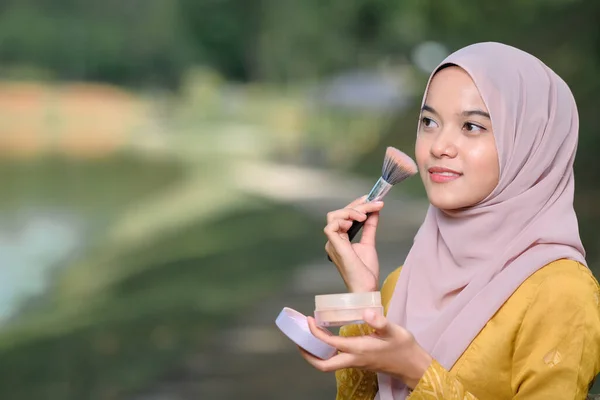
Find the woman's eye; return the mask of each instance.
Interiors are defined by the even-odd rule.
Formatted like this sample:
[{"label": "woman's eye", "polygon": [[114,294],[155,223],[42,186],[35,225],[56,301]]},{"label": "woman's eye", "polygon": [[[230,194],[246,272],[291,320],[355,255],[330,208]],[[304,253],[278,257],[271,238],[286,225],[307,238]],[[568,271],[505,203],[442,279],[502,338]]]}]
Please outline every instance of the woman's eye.
[{"label": "woman's eye", "polygon": [[486,129],[478,125],[471,123],[468,122],[464,124],[464,129],[470,132],[472,132],[485,131]]},{"label": "woman's eye", "polygon": [[426,117],[422,117],[421,121],[423,125],[424,126],[430,128],[435,127],[438,125],[430,118]]}]

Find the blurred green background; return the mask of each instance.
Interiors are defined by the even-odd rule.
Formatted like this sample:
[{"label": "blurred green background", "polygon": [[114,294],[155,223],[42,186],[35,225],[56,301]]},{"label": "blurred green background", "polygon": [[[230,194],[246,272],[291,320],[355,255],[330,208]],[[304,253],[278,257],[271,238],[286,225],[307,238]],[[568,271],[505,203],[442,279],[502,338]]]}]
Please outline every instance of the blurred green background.
[{"label": "blurred green background", "polygon": [[[581,121],[580,148],[576,164],[576,206],[589,263],[599,274],[600,170],[597,155],[600,145],[596,106],[600,85],[600,3],[593,0],[474,1],[392,0],[124,0],[2,0],[0,8],[0,265],[0,399],[328,399],[335,395],[335,378],[312,370],[274,327],[274,319],[284,305],[310,314],[314,294],[344,289],[332,266],[323,259],[325,213],[368,191],[380,172],[385,146],[395,146],[412,155],[419,103],[429,71],[450,52],[476,41],[495,40],[515,45],[538,56],[568,81],[578,102]],[[427,204],[420,183],[416,177],[393,191],[382,222],[382,272],[401,264]]]}]

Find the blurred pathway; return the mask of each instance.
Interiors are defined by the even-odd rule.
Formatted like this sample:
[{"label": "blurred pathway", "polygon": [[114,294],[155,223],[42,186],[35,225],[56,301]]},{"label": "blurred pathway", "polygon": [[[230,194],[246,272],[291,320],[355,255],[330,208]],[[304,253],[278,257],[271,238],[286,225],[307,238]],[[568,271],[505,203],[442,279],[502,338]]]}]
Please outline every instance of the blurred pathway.
[{"label": "blurred pathway", "polygon": [[[344,286],[334,266],[327,261],[324,252],[323,257],[296,269],[289,281],[262,303],[249,305],[247,311],[213,337],[204,353],[191,355],[187,363],[172,371],[146,390],[130,400],[250,399],[255,400],[333,399],[335,395],[335,380],[333,374],[323,374],[310,367],[299,355],[294,344],[281,334],[273,322],[282,307],[288,306],[306,314],[312,313],[315,294],[344,292]],[[240,165],[234,174],[237,187],[245,192],[292,204],[312,217],[325,219],[326,212],[342,207],[354,198],[368,191],[374,182],[329,172],[297,167],[248,162]],[[382,212],[378,240],[382,278],[402,263],[426,209],[426,202],[401,197],[400,188],[395,188],[386,199],[386,209]]]}]

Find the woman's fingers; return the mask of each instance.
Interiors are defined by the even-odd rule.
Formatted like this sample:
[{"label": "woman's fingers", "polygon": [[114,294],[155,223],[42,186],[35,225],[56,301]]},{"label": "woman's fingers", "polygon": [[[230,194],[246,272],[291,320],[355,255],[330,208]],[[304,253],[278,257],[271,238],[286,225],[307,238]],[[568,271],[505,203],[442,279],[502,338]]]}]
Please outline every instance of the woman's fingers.
[{"label": "woman's fingers", "polygon": [[377,201],[375,202],[371,202],[358,205],[354,207],[354,209],[365,214],[370,213],[381,211],[381,210],[384,206],[384,202],[382,201]]},{"label": "woman's fingers", "polygon": [[332,372],[337,370],[346,368],[355,367],[355,356],[351,354],[345,353],[339,353],[331,358],[326,360],[323,360],[309,353],[303,349],[299,347],[300,352],[303,358],[316,369],[322,372]]},{"label": "woman's fingers", "polygon": [[343,208],[353,208],[358,205],[365,203],[367,199],[368,195],[364,195],[356,199],[350,203],[345,207]]},{"label": "woman's fingers", "polygon": [[363,227],[363,231],[360,243],[367,245],[374,246],[376,241],[376,235],[377,227],[379,219],[379,211],[370,214],[365,222]]},{"label": "woman's fingers", "polygon": [[360,221],[364,221],[367,217],[365,213],[357,210],[353,208],[346,208],[330,212],[327,215],[327,222],[328,224],[335,220],[348,220],[348,219]]},{"label": "woman's fingers", "polygon": [[352,221],[348,220],[340,220],[338,219],[333,221],[324,228],[324,232],[328,240],[326,246],[326,250],[329,256],[333,258],[331,253],[333,249],[331,248],[333,247],[337,253],[344,245],[350,245],[347,237],[343,237],[342,234],[345,234],[352,225]]},{"label": "woman's fingers", "polygon": [[383,202],[379,201],[377,202],[373,202],[361,204],[355,206],[333,211],[327,214],[327,222],[328,224],[337,219],[350,219],[358,221],[363,221],[367,218],[367,214],[380,211],[383,207]]},{"label": "woman's fingers", "polygon": [[356,206],[358,209],[348,208],[338,210],[328,213],[327,218],[328,222],[324,229],[324,232],[328,240],[324,248],[331,259],[335,258],[332,253],[338,253],[346,246],[350,245],[347,235],[348,230],[352,227],[354,221],[365,221],[365,225],[361,241],[364,244],[375,244],[375,234],[377,227],[378,217],[378,213],[384,206],[383,202],[379,201],[377,202],[367,203]]},{"label": "woman's fingers", "polygon": [[308,315],[307,320],[309,328],[313,336],[314,336],[325,343],[343,352],[353,352],[354,348],[352,344],[356,345],[357,337],[343,337],[334,335],[329,331],[325,328],[319,327],[313,317],[309,316]]},{"label": "woman's fingers", "polygon": [[339,236],[339,232],[341,231],[342,227],[342,222],[345,220],[337,219],[329,223],[325,226],[324,231],[325,234],[330,240],[335,237]]},{"label": "woman's fingers", "polygon": [[339,222],[340,231],[338,232],[342,233],[345,233],[350,229],[353,224],[353,221],[349,220],[343,220]]}]

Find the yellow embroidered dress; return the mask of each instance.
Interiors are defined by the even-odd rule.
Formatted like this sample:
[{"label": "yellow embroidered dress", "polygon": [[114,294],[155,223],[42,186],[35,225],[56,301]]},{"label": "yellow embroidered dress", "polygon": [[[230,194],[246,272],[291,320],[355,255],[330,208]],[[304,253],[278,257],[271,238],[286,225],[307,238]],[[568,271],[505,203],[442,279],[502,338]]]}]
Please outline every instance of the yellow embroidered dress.
[{"label": "yellow embroidered dress", "polygon": [[[593,379],[600,371],[600,291],[598,283],[588,268],[574,261],[558,260],[537,271],[520,286],[486,325],[449,371],[434,361],[409,397],[410,400],[440,399],[455,400],[472,399],[517,400],[585,399]],[[337,400],[372,400],[377,392],[376,373],[354,369],[344,369],[336,372],[337,390]],[[402,268],[397,268],[385,281],[381,289],[382,299],[386,310]],[[355,336],[370,333],[365,325],[349,325],[341,328],[340,336]]]}]

